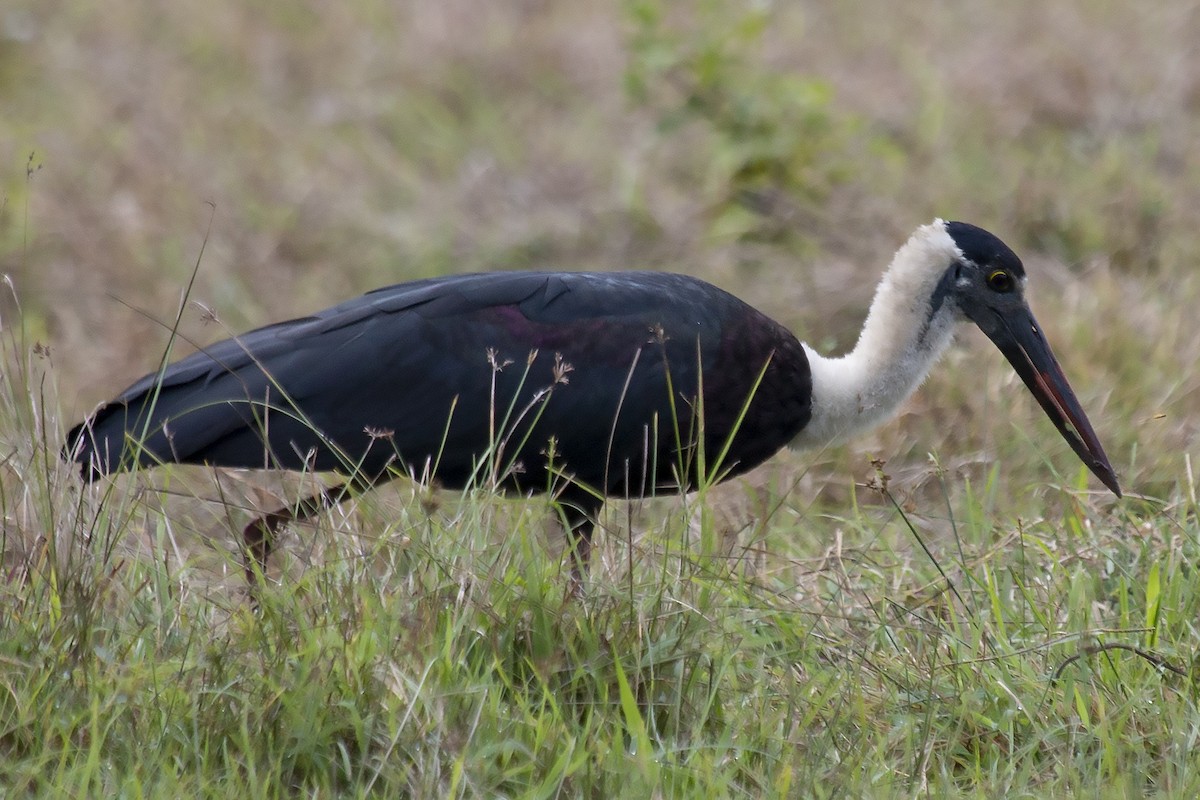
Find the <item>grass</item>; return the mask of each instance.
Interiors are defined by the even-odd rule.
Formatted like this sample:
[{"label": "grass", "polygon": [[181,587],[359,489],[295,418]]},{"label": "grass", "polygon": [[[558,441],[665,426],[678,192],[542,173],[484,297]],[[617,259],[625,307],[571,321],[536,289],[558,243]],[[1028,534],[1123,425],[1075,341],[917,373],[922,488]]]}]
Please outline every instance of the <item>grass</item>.
[{"label": "grass", "polygon": [[[246,600],[233,545],[204,559],[187,553],[207,531],[237,535],[187,469],[162,481],[168,496],[145,491],[143,475],[81,490],[56,459],[56,439],[36,427],[49,398],[35,381],[37,356],[9,336],[4,351],[8,391],[0,408],[6,429],[28,433],[3,465],[7,574],[0,664],[4,664],[3,784],[16,793],[93,795],[280,795],[551,796],[584,794],[693,796],[983,794],[1191,794],[1196,788],[1194,644],[1200,598],[1192,588],[1197,542],[1192,502],[1166,509],[1145,501],[1115,507],[1080,489],[1062,488],[1051,516],[998,523],[995,472],[981,486],[952,484],[941,468],[931,478],[947,492],[944,504],[898,503],[882,472],[842,510],[794,508],[778,496],[750,536],[727,537],[704,492],[673,507],[649,508],[642,523],[610,517],[602,569],[581,599],[569,596],[561,556],[543,534],[544,503],[507,503],[482,492],[455,499],[408,490],[384,502],[364,497],[345,515],[333,511],[287,544],[283,577],[260,596],[257,613]],[[210,507],[209,519],[188,520],[175,491]]]},{"label": "grass", "polygon": [[[9,796],[766,796],[1195,797],[1200,791],[1196,662],[1199,530],[1193,464],[1200,408],[1195,374],[1200,141],[1194,9],[1180,1],[1145,9],[1084,2],[897,11],[635,2],[611,10],[567,4],[313,2],[271,13],[224,2],[174,3],[150,15],[134,2],[42,4],[17,0],[0,24],[0,269],[16,289],[0,295],[0,791]],[[1035,310],[1112,457],[1128,496],[1119,502],[1097,490],[998,355],[971,335],[943,361],[897,422],[845,448],[780,456],[749,478],[681,499],[612,505],[598,536],[597,567],[584,597],[568,597],[561,548],[544,502],[433,494],[401,482],[350,501],[287,535],[257,613],[247,603],[236,541],[253,511],[308,492],[312,476],[278,479],[184,468],[147,472],[85,487],[56,458],[66,427],[158,361],[179,296],[207,240],[182,340],[205,342],[398,280],[471,269],[664,267],[703,276],[735,291],[829,351],[850,346],[883,262],[909,230],[936,214],[980,222],[1026,258]]]}]

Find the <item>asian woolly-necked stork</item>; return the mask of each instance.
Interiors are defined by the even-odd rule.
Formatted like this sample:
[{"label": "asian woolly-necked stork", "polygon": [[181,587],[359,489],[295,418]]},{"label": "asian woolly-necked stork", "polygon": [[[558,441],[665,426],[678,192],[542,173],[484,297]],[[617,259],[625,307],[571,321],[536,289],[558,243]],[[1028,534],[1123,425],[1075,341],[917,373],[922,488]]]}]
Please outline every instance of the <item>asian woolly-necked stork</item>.
[{"label": "asian woolly-necked stork", "polygon": [[574,575],[586,568],[595,518],[605,497],[635,497],[693,488],[702,474],[720,480],[754,468],[784,446],[821,447],[887,420],[920,384],[964,320],[975,322],[1006,356],[1069,445],[1105,486],[1120,497],[1117,477],[1025,300],[1026,275],[1021,260],[997,237],[968,223],[937,221],[918,229],[898,251],[879,285],[856,348],[838,359],[819,355],[780,325],[737,298],[696,278],[666,273],[499,272],[434,278],[386,287],[304,318],[274,324],[209,346],[138,381],[69,432],[63,456],[79,463],[86,480],[129,467],[175,462],[226,467],[332,471],[350,476],[346,483],[268,514],[246,526],[247,575],[263,570],[278,527],[396,475],[411,475],[450,488],[489,484],[520,493],[551,491],[574,538]]}]

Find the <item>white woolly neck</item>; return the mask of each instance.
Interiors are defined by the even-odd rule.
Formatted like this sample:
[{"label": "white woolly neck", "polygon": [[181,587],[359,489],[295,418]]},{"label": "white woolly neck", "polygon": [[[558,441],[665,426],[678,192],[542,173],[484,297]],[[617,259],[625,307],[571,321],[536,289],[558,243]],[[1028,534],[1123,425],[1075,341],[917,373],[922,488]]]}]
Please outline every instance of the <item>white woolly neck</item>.
[{"label": "white woolly neck", "polygon": [[934,313],[930,309],[935,290],[944,273],[962,254],[940,219],[919,228],[897,252],[879,284],[857,344],[851,353],[835,358],[822,357],[805,344],[812,375],[812,418],[791,445],[797,448],[822,447],[874,427],[894,415],[897,409],[923,382],[931,367],[951,344],[957,323],[965,318],[953,303],[943,303]]}]

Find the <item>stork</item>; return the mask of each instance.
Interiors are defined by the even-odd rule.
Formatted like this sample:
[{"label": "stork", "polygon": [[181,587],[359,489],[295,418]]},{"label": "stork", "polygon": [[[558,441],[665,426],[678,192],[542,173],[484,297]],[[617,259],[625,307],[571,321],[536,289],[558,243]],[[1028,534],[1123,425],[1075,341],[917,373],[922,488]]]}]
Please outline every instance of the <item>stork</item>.
[{"label": "stork", "polygon": [[839,359],[820,355],[775,321],[728,293],[693,277],[662,273],[496,272],[443,277],[393,285],[316,313],[215,343],[137,381],[70,431],[63,452],[89,481],[116,471],[174,462],[226,467],[329,471],[349,476],[346,482],[256,519],[244,529],[247,574],[252,586],[264,569],[279,528],[399,474],[428,479],[447,489],[489,484],[521,495],[549,491],[573,540],[573,576],[586,571],[596,517],[605,499],[687,491],[703,480],[724,480],[759,465],[783,447],[820,448],[883,423],[917,389],[965,320],[974,322],[1004,354],[1066,441],[1098,479],[1118,497],[1122,494],[1110,462],[1025,300],[1026,274],[1019,257],[993,234],[967,223],[937,220],[916,230],[895,255],[875,294],[856,347]]}]

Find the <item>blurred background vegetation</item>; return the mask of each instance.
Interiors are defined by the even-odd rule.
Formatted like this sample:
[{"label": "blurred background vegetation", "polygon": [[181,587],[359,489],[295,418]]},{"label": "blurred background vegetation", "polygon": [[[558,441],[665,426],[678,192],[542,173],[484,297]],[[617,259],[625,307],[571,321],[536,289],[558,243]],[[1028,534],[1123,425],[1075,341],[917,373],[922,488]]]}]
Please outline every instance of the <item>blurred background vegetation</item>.
[{"label": "blurred background vegetation", "polygon": [[[909,230],[935,216],[973,221],[998,233],[1025,257],[1033,277],[1032,300],[1128,485],[1166,489],[1194,440],[1198,413],[1192,366],[1199,346],[1186,312],[1200,293],[1192,261],[1200,235],[1200,17],[1191,2],[1163,2],[1146,9],[1116,2],[918,5],[628,1],[618,4],[446,0],[311,2],[274,6],[190,0],[162,6],[119,0],[104,4],[12,0],[0,14],[0,268],[15,283],[31,338],[47,346],[68,424],[156,363],[182,291],[197,260],[200,273],[182,331],[197,343],[305,312],[376,286],[428,275],[492,268],[669,269],[701,276],[732,290],[830,351],[851,347],[880,270]],[[981,368],[964,371],[982,339],[970,334],[899,424],[857,447],[918,463],[926,449],[947,455],[993,451],[1036,414],[999,358],[979,353]],[[1060,465],[1068,450],[1047,442]]]}]

